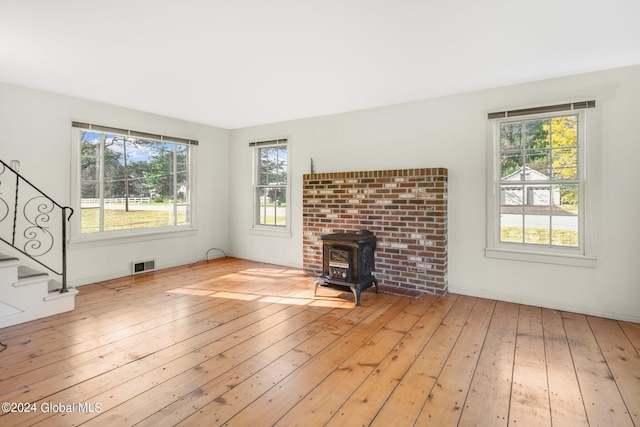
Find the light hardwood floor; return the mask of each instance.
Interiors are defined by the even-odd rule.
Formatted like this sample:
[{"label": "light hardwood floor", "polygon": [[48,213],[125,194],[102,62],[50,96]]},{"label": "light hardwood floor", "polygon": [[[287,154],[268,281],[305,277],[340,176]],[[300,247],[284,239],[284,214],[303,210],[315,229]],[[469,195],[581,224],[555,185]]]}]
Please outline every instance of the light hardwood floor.
[{"label": "light hardwood floor", "polygon": [[640,328],[638,324],[451,294],[442,298],[426,296],[416,299],[363,291],[361,307],[354,307],[352,294],[321,287],[316,298],[312,296],[314,279],[295,269],[228,258],[80,287],[75,311],[0,330],[0,341],[8,347],[0,353],[0,402],[10,402],[23,413],[0,413],[0,425],[87,426],[190,426],[229,425],[258,427],[272,425],[399,426],[422,425],[445,426],[574,426],[640,426]]}]

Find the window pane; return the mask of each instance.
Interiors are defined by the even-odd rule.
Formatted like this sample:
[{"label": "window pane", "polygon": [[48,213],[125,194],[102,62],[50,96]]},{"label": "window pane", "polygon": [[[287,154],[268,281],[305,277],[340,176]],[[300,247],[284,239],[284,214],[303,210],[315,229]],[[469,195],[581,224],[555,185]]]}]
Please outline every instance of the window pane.
[{"label": "window pane", "polygon": [[577,147],[578,143],[577,126],[577,116],[564,116],[562,117],[558,117],[551,119],[551,139],[553,147],[566,147],[570,146]]},{"label": "window pane", "polygon": [[259,157],[260,161],[259,168],[259,185],[267,185],[273,182],[274,168],[275,161],[274,160],[274,148],[259,148]]},{"label": "window pane", "polygon": [[81,180],[86,181],[100,181],[100,157],[82,157],[81,162]]},{"label": "window pane", "polygon": [[[82,198],[83,215],[81,221],[81,232],[106,231],[154,227],[163,227],[189,223],[189,146],[185,145],[96,132],[83,132],[81,136],[82,152],[91,154],[103,152],[104,157],[103,161],[104,167],[100,171],[100,156],[86,155],[81,158]],[[99,230],[100,206],[103,206],[103,229]],[[99,215],[89,216],[89,209],[95,209]],[[98,195],[101,183],[104,193]]]},{"label": "window pane", "polygon": [[528,207],[525,208],[526,212],[524,220],[524,243],[529,244],[534,244],[549,245],[550,241],[550,220],[548,206],[543,214],[539,208],[534,208]]},{"label": "window pane", "polygon": [[[525,187],[526,195],[526,199],[525,203],[529,208],[531,213],[549,215],[549,207],[551,206],[554,196],[551,192],[549,186],[539,185],[530,185]],[[557,196],[557,205],[559,202],[559,193],[554,195]],[[537,207],[542,207],[542,210]]]},{"label": "window pane", "polygon": [[178,145],[176,148],[176,153],[177,173],[176,182],[177,186],[176,193],[178,202],[176,223],[179,225],[187,224],[190,222],[189,199],[190,189],[189,180],[189,147],[186,145]]},{"label": "window pane", "polygon": [[525,122],[525,137],[524,148],[528,149],[539,148],[549,148],[550,146],[549,130],[550,126],[550,119],[541,119],[539,120],[533,120]]},{"label": "window pane", "polygon": [[286,188],[276,188],[275,191],[274,212],[275,218],[275,224],[279,226],[286,226]]},{"label": "window pane", "polygon": [[125,184],[123,189],[125,194],[129,199],[129,204],[135,204],[148,203],[151,197],[147,179],[149,172],[149,161],[150,147],[153,146],[151,142],[129,138],[126,142],[126,150],[124,154],[126,157],[126,173],[124,174]]},{"label": "window pane", "polygon": [[[188,146],[176,146],[176,160],[177,184],[180,186],[184,185],[188,185],[189,181],[189,167],[188,169],[189,161],[189,157]],[[183,191],[183,198],[186,197],[186,193]]]},{"label": "window pane", "polygon": [[100,184],[87,184],[83,183],[81,186],[81,233],[91,233],[100,231]]},{"label": "window pane", "polygon": [[287,151],[286,147],[278,147],[278,176],[277,180],[280,185],[286,184],[287,180]]},{"label": "window pane", "polygon": [[528,150],[525,155],[525,167],[524,180],[548,180],[550,175],[550,158],[548,150]]},{"label": "window pane", "polygon": [[522,136],[522,122],[516,122],[514,123],[505,123],[501,125],[501,141],[500,145],[502,150],[510,150],[517,149],[521,148]]},{"label": "window pane", "polygon": [[186,203],[178,203],[177,206],[177,210],[176,225],[185,225],[190,223],[190,208],[188,204]]},{"label": "window pane", "polygon": [[282,187],[256,187],[256,197],[258,209],[258,223],[262,225],[286,226],[286,188]]},{"label": "window pane", "polygon": [[265,187],[257,187],[256,190],[256,205],[258,208],[258,223],[264,225],[271,224],[267,220],[267,207],[271,204],[271,200],[268,195],[268,189]]},{"label": "window pane", "polygon": [[100,185],[97,183],[82,183],[81,188],[81,206],[85,207],[85,204],[89,204],[94,205],[99,204],[100,196]]},{"label": "window pane", "polygon": [[104,187],[105,197],[111,198],[118,197],[123,197],[125,192],[124,187],[124,155],[124,138],[112,135],[105,135],[104,165]]},{"label": "window pane", "polygon": [[170,207],[167,203],[172,202],[175,195],[173,173],[174,175],[174,161],[173,144],[165,144],[147,140],[142,148],[146,153],[146,170],[145,181],[149,195],[158,206],[165,206]]},{"label": "window pane", "polygon": [[524,185],[501,185],[500,190],[501,206],[522,206],[524,203]]},{"label": "window pane", "polygon": [[551,175],[552,179],[557,180],[569,179],[570,180],[578,178],[578,171],[577,167],[578,159],[578,153],[577,148],[567,148],[565,149],[556,149],[552,150],[552,173]]},{"label": "window pane", "polygon": [[523,179],[522,174],[522,168],[524,159],[522,153],[518,152],[518,153],[509,152],[501,155],[501,180],[512,181],[518,181]]},{"label": "window pane", "polygon": [[522,243],[524,238],[523,233],[523,223],[524,217],[522,214],[522,208],[517,208],[517,209],[506,207],[502,207],[500,217],[500,241],[505,242],[518,243]]},{"label": "window pane", "polygon": [[84,131],[80,133],[81,142],[81,156],[100,156],[100,144],[101,134],[99,133]]},{"label": "window pane", "polygon": [[287,178],[286,172],[287,170],[287,147],[267,147],[259,149],[259,157],[260,161],[258,175],[259,185],[282,185],[286,184]]},{"label": "window pane", "polygon": [[555,192],[559,194],[560,203],[553,209],[552,224],[552,244],[555,245],[569,247],[579,247],[579,205],[578,203],[579,185],[557,185],[553,187]]},{"label": "window pane", "polygon": [[99,207],[87,208],[82,207],[81,210],[81,233],[92,233],[100,231],[100,211]]},{"label": "window pane", "polygon": [[500,198],[501,202],[500,213],[500,239],[502,242],[523,243],[523,227],[524,185],[500,185]]},{"label": "window pane", "polygon": [[550,241],[550,219],[551,193],[550,186],[536,185],[525,186],[525,190],[524,225],[524,243],[533,244],[541,244],[548,245]]}]

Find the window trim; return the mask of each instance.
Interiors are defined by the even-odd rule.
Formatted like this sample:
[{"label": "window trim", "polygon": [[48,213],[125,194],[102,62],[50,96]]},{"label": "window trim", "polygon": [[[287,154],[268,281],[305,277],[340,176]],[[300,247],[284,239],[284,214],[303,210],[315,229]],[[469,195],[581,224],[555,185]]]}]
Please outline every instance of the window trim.
[{"label": "window trim", "polygon": [[[276,237],[291,237],[291,219],[291,145],[291,138],[287,136],[280,137],[255,139],[250,141],[252,167],[251,206],[252,209],[250,233],[256,235]],[[259,224],[256,202],[256,190],[259,180],[259,148],[282,146],[286,146],[287,152],[287,166],[286,170],[287,176],[285,193],[287,202],[285,208],[286,222],[286,226]]]},{"label": "window trim", "polygon": [[[595,162],[597,156],[589,155],[595,142],[596,131],[593,118],[593,112],[589,110],[595,107],[595,100],[586,102],[565,104],[547,107],[516,110],[510,112],[490,113],[487,128],[487,228],[485,256],[491,258],[582,267],[596,267],[596,260],[593,235],[591,231],[594,220],[593,204],[595,196],[593,183],[598,169]],[[505,122],[562,116],[578,115],[578,176],[580,196],[578,203],[579,209],[578,229],[579,237],[579,248],[570,248],[530,245],[517,243],[501,242],[499,237],[500,227],[500,125]]]},{"label": "window trim", "polygon": [[[71,205],[75,212],[70,223],[69,242],[71,246],[94,246],[102,244],[121,244],[125,242],[135,242],[194,235],[197,231],[196,224],[196,205],[193,200],[197,185],[194,178],[196,174],[196,156],[192,150],[198,145],[198,140],[160,135],[73,121],[71,131],[71,181],[70,185]],[[183,224],[154,227],[135,228],[120,230],[100,231],[92,233],[81,233],[81,170],[80,163],[82,157],[80,143],[80,132],[83,130],[112,133],[125,136],[129,136],[156,140],[162,142],[190,145],[189,164],[189,185],[190,191],[189,214],[189,224]]]}]

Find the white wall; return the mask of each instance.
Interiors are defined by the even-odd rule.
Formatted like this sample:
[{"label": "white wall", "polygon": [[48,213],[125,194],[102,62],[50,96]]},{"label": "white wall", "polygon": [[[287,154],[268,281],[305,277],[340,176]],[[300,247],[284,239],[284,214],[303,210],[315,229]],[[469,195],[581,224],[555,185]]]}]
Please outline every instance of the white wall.
[{"label": "white wall", "polygon": [[[640,95],[640,66],[637,66],[343,114],[271,124],[229,131],[0,83],[0,159],[21,161],[21,173],[62,204],[70,204],[71,120],[90,122],[199,139],[195,194],[198,232],[195,236],[100,246],[70,246],[70,284],[77,285],[130,274],[130,261],[155,257],[159,267],[184,264],[203,257],[208,248],[218,247],[240,257],[295,267],[302,267],[302,174],[310,172],[310,158],[314,160],[316,172],[442,167],[449,170],[449,290],[454,292],[532,304],[640,322],[640,294],[639,255],[640,186],[636,177],[640,155],[640,109],[636,103]],[[598,219],[592,231],[596,241],[597,268],[568,267],[485,258],[486,232],[486,200],[487,112],[584,99],[597,99],[596,115],[602,124],[600,139],[591,146],[600,163]],[[292,237],[279,238],[250,234],[252,218],[251,193],[252,160],[248,140],[288,135],[291,141],[292,207]]]},{"label": "white wall", "polygon": [[[205,256],[207,249],[217,247],[226,250],[228,246],[228,212],[227,208],[228,190],[228,131],[212,127],[29,89],[0,83],[0,158],[7,163],[11,160],[20,160],[20,173],[62,205],[72,205],[70,198],[71,160],[71,121],[80,121],[199,140],[196,156],[195,192],[194,196],[197,231],[196,235],[126,243],[112,242],[108,245],[79,245],[71,242],[68,253],[69,285],[78,285],[131,274],[130,262],[155,258],[157,267],[161,268],[190,263]],[[220,252],[214,251],[209,256],[219,256]],[[80,215],[75,215],[71,221],[77,221]]]},{"label": "white wall", "polygon": [[[239,129],[230,131],[230,222],[230,250],[235,256],[296,267],[302,267],[302,174],[310,172],[310,158],[314,160],[315,172],[444,167],[449,170],[449,288],[451,292],[487,297],[640,322],[639,241],[640,193],[636,170],[640,152],[640,109],[636,101],[640,95],[640,66],[636,66],[374,109]],[[596,268],[573,267],[486,258],[486,173],[488,112],[587,99],[597,99],[596,119],[601,122],[601,134],[590,141],[590,153],[600,164],[600,176],[595,184],[600,204],[593,210],[598,218],[592,230],[598,259]],[[251,151],[248,146],[249,139],[289,136],[291,141],[292,207],[292,237],[284,238],[255,235],[249,232],[252,219],[251,176]]]}]

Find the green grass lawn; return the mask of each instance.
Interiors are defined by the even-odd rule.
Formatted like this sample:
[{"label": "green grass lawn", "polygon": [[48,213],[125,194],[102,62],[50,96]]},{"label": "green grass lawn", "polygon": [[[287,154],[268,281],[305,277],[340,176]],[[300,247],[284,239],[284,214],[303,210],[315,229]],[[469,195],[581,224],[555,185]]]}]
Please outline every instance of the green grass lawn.
[{"label": "green grass lawn", "polygon": [[280,216],[266,215],[268,216],[261,215],[260,220],[260,224],[285,226],[286,224],[286,217],[284,216]]},{"label": "green grass lawn", "polygon": [[[570,247],[578,247],[578,232],[570,230],[554,230],[552,245]],[[549,230],[541,228],[524,228],[524,242],[527,243],[534,244],[549,245]],[[523,243],[523,232],[521,227],[502,227],[500,239],[503,242]]]},{"label": "green grass lawn", "polygon": [[283,203],[277,206],[272,203],[268,204],[261,204],[259,208],[260,216],[260,224],[269,225],[286,226],[286,204]]},{"label": "green grass lawn", "polygon": [[[105,209],[104,227],[104,231],[109,231],[140,228],[159,227],[173,225],[173,211],[169,210],[136,210],[134,206],[128,213],[124,210]],[[99,209],[95,208],[85,208],[81,210],[81,232],[86,233],[99,232]],[[185,212],[178,212],[178,224],[185,224]]]}]

